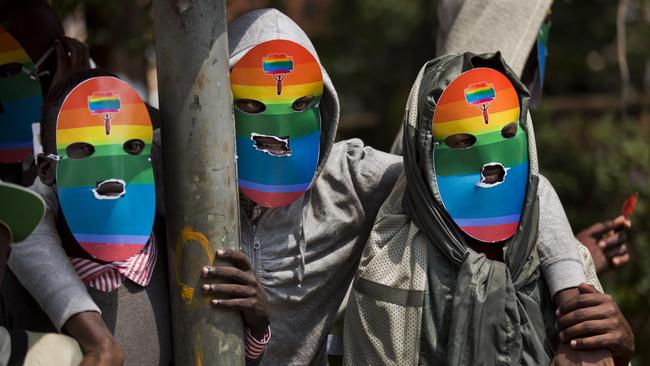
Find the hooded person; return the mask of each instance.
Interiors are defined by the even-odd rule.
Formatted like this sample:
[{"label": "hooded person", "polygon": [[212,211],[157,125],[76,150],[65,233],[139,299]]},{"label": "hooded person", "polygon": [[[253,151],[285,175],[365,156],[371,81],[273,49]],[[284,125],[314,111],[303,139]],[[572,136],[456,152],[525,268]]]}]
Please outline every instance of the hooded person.
[{"label": "hooded person", "polygon": [[[232,87],[234,97],[240,185],[241,243],[246,258],[239,258],[238,263],[246,263],[247,278],[255,278],[249,285],[266,292],[258,296],[268,300],[272,333],[261,362],[269,365],[292,364],[327,364],[327,335],[351,282],[377,212],[402,171],[402,158],[367,147],[358,138],[334,143],[339,115],[339,106],[337,94],[308,37],[292,20],[273,8],[251,12],[232,22],[228,28]],[[34,271],[34,262],[14,263],[24,285],[43,306],[49,316],[61,324],[71,315],[68,311],[73,305],[76,311],[92,308],[79,278],[67,278],[63,281],[47,272]],[[550,227],[548,231],[557,233],[557,240],[546,244],[558,247],[561,254],[553,263],[565,275],[556,277],[558,289],[578,285],[583,272],[575,246],[558,228]],[[40,265],[50,267],[60,261],[69,261],[55,248],[59,243],[43,239],[38,245],[30,247],[32,258],[48,258],[48,262]],[[227,306],[229,300],[221,300],[223,285],[206,280],[204,291],[216,292],[213,302],[216,306]],[[218,267],[205,267],[205,277],[220,277],[225,269]],[[554,206],[554,215],[564,215],[561,206]],[[67,299],[74,299],[74,304],[59,306]],[[74,290],[77,297],[68,296]],[[47,290],[56,287],[56,292]]]},{"label": "hooded person", "polygon": [[365,146],[358,138],[334,143],[339,117],[339,101],[336,91],[309,38],[291,19],[275,9],[264,9],[251,12],[233,21],[228,28],[231,74],[237,144],[241,215],[241,244],[266,292],[271,311],[271,325],[273,336],[267,346],[262,362],[268,365],[293,364],[326,364],[326,336],[347,290],[377,210],[392,188],[402,168],[401,158]]},{"label": "hooded person", "polygon": [[344,335],[345,364],[454,365],[491,364],[534,365],[548,364],[554,356],[556,339],[554,308],[545,276],[540,273],[540,259],[537,251],[539,227],[549,213],[548,198],[554,195],[549,182],[538,173],[534,134],[527,113],[528,92],[498,54],[476,55],[467,53],[440,57],[425,64],[414,83],[407,105],[404,127],[404,173],[379,212],[355,279],[346,314]]},{"label": "hooded person", "polygon": [[[41,131],[44,153],[38,156],[39,178],[30,188],[40,194],[48,204],[45,218],[29,239],[16,246],[17,252],[46,266],[56,266],[56,280],[44,284],[38,290],[47,294],[45,299],[35,295],[38,305],[24,293],[18,282],[29,289],[33,278],[25,275],[29,261],[8,261],[18,280],[5,282],[6,291],[12,296],[4,301],[3,314],[11,322],[27,328],[38,327],[49,330],[64,329],[77,338],[84,348],[90,340],[87,333],[68,331],[75,323],[68,322],[79,313],[101,314],[103,318],[94,319],[106,323],[102,337],[128,345],[125,353],[127,362],[137,364],[171,362],[171,330],[164,250],[159,249],[165,239],[157,237],[156,189],[152,156],[153,127],[147,108],[135,89],[112,74],[99,70],[86,70],[72,75],[54,87],[46,98],[41,119]],[[82,281],[83,287],[69,291],[67,298],[52,299],[49,294]],[[39,258],[38,246],[49,242],[56,243],[47,256]],[[65,310],[47,320],[37,306],[47,310],[52,307]],[[122,363],[122,349],[114,350],[110,365]]]}]

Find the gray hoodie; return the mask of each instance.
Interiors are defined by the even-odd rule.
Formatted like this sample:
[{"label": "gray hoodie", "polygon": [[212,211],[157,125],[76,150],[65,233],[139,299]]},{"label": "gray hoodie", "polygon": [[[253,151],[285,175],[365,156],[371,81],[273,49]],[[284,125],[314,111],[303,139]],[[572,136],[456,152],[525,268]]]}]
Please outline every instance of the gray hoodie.
[{"label": "gray hoodie", "polygon": [[[271,325],[273,334],[262,363],[269,365],[301,365],[326,363],[325,349],[327,334],[350,283],[377,211],[391,190],[402,169],[401,158],[366,147],[361,140],[356,139],[334,143],[339,114],[338,96],[326,71],[321,65],[324,82],[324,92],[321,102],[321,148],[317,172],[306,195],[287,206],[264,211],[255,224],[251,221],[252,203],[243,203],[241,222],[242,246],[251,259],[266,290],[271,307]],[[231,67],[251,48],[259,43],[275,39],[291,40],[305,47],[318,60],[317,54],[307,35],[288,17],[276,10],[265,9],[249,13],[234,21],[229,27],[230,62]]]}]

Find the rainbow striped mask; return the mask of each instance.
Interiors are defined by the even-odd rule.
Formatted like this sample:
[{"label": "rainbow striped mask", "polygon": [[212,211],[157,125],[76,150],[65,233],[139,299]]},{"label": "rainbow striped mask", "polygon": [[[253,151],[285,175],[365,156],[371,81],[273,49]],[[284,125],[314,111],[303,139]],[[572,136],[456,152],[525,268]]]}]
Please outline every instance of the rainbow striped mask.
[{"label": "rainbow striped mask", "polygon": [[78,85],[67,95],[58,114],[56,136],[57,153],[61,158],[57,165],[56,178],[56,188],[65,220],[75,238],[82,248],[94,258],[108,262],[127,259],[141,251],[148,241],[153,227],[155,208],[155,193],[154,176],[151,161],[152,126],[147,109],[137,92],[125,82],[113,77],[97,77],[86,80]]},{"label": "rainbow striped mask", "polygon": [[21,161],[32,152],[32,135],[31,124],[39,121],[42,104],[42,91],[39,79],[32,72],[36,67],[20,44],[8,33],[0,27],[0,163],[15,163]]},{"label": "rainbow striped mask", "polygon": [[253,47],[233,67],[231,73],[231,84],[234,100],[234,111],[236,124],[239,189],[248,199],[264,207],[284,207],[302,196],[309,186],[317,169],[320,143],[320,116],[319,105],[323,90],[323,79],[319,64],[312,54],[299,44],[285,40],[272,40]]},{"label": "rainbow striped mask", "polygon": [[528,143],[525,131],[519,126],[520,106],[517,91],[505,75],[493,69],[477,68],[463,73],[450,83],[440,97],[434,114],[432,128],[434,139],[433,157],[437,184],[444,207],[461,230],[471,237],[483,242],[493,243],[505,240],[513,236],[519,224],[525,198],[529,173],[528,156]]}]

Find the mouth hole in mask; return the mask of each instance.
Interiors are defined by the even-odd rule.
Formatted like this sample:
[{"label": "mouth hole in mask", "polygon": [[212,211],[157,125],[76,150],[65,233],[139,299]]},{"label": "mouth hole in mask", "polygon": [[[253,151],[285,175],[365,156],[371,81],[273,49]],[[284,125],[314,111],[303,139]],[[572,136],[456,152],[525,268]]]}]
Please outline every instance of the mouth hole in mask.
[{"label": "mouth hole in mask", "polygon": [[279,137],[274,136],[270,135],[264,135],[255,133],[251,133],[251,139],[255,142],[254,146],[256,150],[264,152],[270,155],[280,157],[291,156],[291,149],[289,146],[289,136]]},{"label": "mouth hole in mask", "polygon": [[489,163],[485,164],[481,170],[481,179],[477,186],[486,188],[495,186],[503,183],[504,179],[507,174],[507,170],[502,164],[498,163]]},{"label": "mouth hole in mask", "polygon": [[93,191],[95,198],[101,200],[106,200],[117,199],[125,195],[126,191],[125,189],[126,185],[125,181],[120,179],[108,179],[96,183],[96,187]]}]

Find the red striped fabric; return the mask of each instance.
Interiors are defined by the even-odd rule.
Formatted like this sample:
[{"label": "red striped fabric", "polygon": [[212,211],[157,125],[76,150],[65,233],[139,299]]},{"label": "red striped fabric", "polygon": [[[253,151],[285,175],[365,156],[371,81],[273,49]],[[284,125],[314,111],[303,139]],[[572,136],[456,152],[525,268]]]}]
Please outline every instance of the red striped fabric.
[{"label": "red striped fabric", "polygon": [[117,261],[105,264],[101,264],[88,259],[70,257],[71,261],[77,273],[83,282],[89,286],[100,291],[107,292],[111,292],[117,289],[123,282],[125,277],[145,288],[149,284],[155,265],[157,258],[157,249],[155,243],[155,239],[152,233],[151,239],[141,252],[131,257],[124,261]]},{"label": "red striped fabric", "polygon": [[271,329],[269,325],[266,331],[262,340],[261,341],[254,338],[249,328],[245,327],[245,351],[247,359],[258,359],[263,354],[268,343],[271,337]]}]

